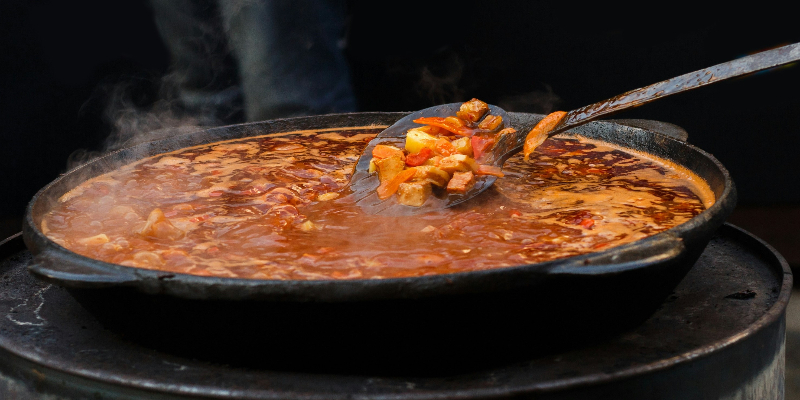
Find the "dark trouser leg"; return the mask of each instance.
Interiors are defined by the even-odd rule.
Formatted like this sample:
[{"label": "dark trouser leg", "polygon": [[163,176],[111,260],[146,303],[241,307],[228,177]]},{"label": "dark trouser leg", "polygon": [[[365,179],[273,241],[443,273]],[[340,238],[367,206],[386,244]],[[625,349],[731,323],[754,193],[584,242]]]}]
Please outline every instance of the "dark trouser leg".
[{"label": "dark trouser leg", "polygon": [[245,102],[245,111],[248,121],[290,116],[352,111],[357,108],[350,80],[348,66],[342,52],[342,40],[346,15],[343,1],[285,0],[260,1],[256,0],[220,0],[223,23],[228,32],[229,44],[238,62],[238,69]]},{"label": "dark trouser leg", "polygon": [[215,0],[152,0],[156,25],[171,55],[173,65],[171,74],[165,78],[165,89],[177,89],[176,94],[188,114],[209,122],[235,122],[240,117],[241,103],[241,91],[237,84],[236,64],[230,53],[219,10]]}]

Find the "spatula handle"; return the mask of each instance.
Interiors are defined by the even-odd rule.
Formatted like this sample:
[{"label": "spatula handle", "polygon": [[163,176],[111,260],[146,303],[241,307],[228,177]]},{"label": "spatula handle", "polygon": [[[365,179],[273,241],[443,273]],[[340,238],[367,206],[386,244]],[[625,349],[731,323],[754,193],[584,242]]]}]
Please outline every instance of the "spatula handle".
[{"label": "spatula handle", "polygon": [[800,42],[785,46],[761,52],[676,77],[641,88],[629,91],[609,99],[570,111],[554,128],[549,134],[553,135],[616,112],[645,104],[664,97],[697,88],[731,78],[736,77],[786,64],[800,60]]}]

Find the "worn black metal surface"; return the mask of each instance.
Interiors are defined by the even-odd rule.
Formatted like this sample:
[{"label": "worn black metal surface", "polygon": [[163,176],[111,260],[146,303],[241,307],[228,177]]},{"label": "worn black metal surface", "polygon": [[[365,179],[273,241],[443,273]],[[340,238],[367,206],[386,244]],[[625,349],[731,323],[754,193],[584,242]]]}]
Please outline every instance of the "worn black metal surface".
[{"label": "worn black metal surface", "polygon": [[[90,175],[102,173],[130,160],[200,143],[275,132],[391,123],[400,117],[395,113],[361,113],[300,118],[216,128],[166,141],[146,143],[110,155],[66,174],[44,189],[32,200],[24,227],[24,240],[36,259],[28,268],[45,280],[64,286],[108,327],[149,346],[181,354],[202,354],[208,359],[245,365],[278,366],[325,371],[348,369],[355,373],[380,370],[385,373],[418,372],[422,364],[430,375],[455,368],[466,370],[482,365],[496,365],[538,354],[552,353],[575,342],[593,341],[639,323],[652,313],[686,273],[735,204],[735,188],[725,169],[710,155],[683,142],[653,132],[611,123],[590,123],[575,130],[583,135],[664,157],[693,170],[709,183],[718,201],[692,220],[652,237],[604,251],[537,264],[474,272],[398,279],[325,281],[270,281],[193,276],[126,267],[88,259],[60,247],[42,235],[37,226],[50,203]],[[510,113],[513,126],[527,126],[541,119],[539,115]],[[304,340],[314,344],[300,348],[270,346],[274,343]],[[447,340],[447,347],[429,339],[431,332]],[[218,344],[209,350],[207,336],[215,338]],[[328,342],[313,341],[323,332]]]},{"label": "worn black metal surface", "polygon": [[[361,374],[290,372],[280,368],[266,369],[227,366],[169,354],[144,347],[106,330],[62,288],[33,279],[24,268],[31,259],[18,236],[0,247],[0,395],[49,393],[64,398],[175,398],[189,395],[206,398],[360,399],[523,398],[568,399],[592,398],[639,399],[781,398],[783,391],[783,357],[784,313],[791,289],[791,273],[785,261],[767,245],[735,227],[726,224],[711,241],[695,266],[659,309],[641,325],[600,343],[581,343],[566,351],[497,366],[479,366],[470,371],[424,376],[411,373],[402,376]],[[450,339],[431,334],[430,339],[448,347]],[[290,343],[271,343],[276,348],[294,345]],[[520,310],[519,318],[536,318]],[[216,338],[207,336],[208,346],[213,346]],[[326,341],[322,331],[317,340]],[[755,293],[741,297],[736,293]]]}]

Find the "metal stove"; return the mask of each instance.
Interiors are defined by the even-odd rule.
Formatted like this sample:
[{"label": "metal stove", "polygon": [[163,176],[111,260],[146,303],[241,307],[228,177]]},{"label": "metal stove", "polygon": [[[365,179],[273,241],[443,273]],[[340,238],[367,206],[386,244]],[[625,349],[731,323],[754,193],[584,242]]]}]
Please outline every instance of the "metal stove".
[{"label": "metal stove", "polygon": [[728,224],[719,231],[688,275],[650,318],[636,328],[594,344],[578,343],[568,350],[523,361],[435,376],[376,376],[341,373],[310,373],[229,366],[165,353],[135,343],[105,328],[62,288],[34,280],[25,269],[30,257],[18,234],[0,244],[0,399],[266,399],[521,399],[783,399],[784,387],[784,361],[785,311],[791,291],[792,277],[786,261],[764,242],[734,226]]}]

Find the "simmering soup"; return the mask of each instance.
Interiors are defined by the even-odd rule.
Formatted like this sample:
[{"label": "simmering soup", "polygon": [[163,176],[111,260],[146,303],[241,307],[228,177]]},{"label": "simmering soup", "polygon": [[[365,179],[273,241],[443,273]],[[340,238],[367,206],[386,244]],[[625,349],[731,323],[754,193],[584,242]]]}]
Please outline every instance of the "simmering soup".
[{"label": "simmering soup", "polygon": [[391,217],[364,214],[339,190],[346,185],[355,163],[367,143],[383,127],[361,127],[282,133],[197,146],[147,158],[86,181],[62,197],[41,223],[42,232],[61,246],[86,257],[132,267],[206,276],[258,279],[303,280],[338,279],[376,279],[454,273],[529,264],[597,251],[637,240],[686,222],[714,203],[714,198],[707,185],[692,173],[668,162],[579,137],[559,136],[546,140],[526,162],[521,155],[510,158],[493,187],[472,201],[451,208],[417,216]]}]

